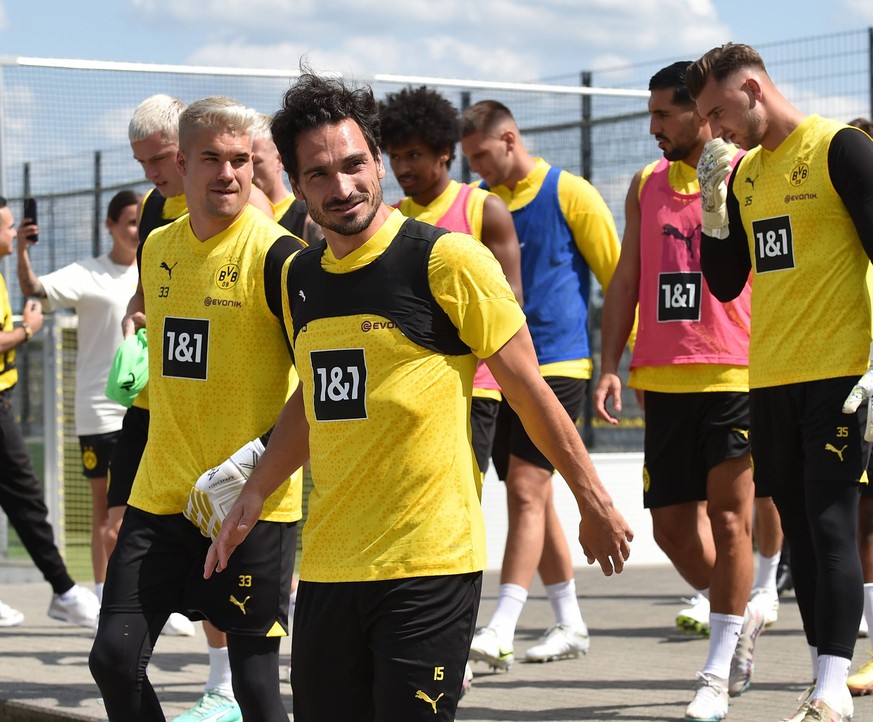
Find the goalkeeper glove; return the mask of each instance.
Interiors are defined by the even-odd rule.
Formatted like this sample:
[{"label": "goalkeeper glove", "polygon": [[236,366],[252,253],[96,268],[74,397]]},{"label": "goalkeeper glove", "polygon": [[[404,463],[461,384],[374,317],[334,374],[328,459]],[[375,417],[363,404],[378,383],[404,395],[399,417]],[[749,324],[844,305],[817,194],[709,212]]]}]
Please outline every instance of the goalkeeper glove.
[{"label": "goalkeeper glove", "polygon": [[729,144],[720,138],[714,138],[706,143],[697,165],[697,171],[700,187],[702,214],[702,232],[713,238],[723,239],[728,237],[727,190],[726,179],[730,172],[732,156]]},{"label": "goalkeeper glove", "polygon": [[865,441],[873,442],[873,344],[871,344],[870,353],[870,367],[858,381],[844,402],[842,410],[844,414],[851,414],[855,412],[863,401],[868,400],[868,409],[866,427],[864,435]]},{"label": "goalkeeper glove", "polygon": [[252,473],[265,449],[260,439],[255,439],[242,447],[221,464],[203,473],[197,481],[189,494],[187,507],[183,513],[186,518],[199,528],[203,535],[209,537],[214,541],[217,537],[224,519],[230,511],[246,481]]}]

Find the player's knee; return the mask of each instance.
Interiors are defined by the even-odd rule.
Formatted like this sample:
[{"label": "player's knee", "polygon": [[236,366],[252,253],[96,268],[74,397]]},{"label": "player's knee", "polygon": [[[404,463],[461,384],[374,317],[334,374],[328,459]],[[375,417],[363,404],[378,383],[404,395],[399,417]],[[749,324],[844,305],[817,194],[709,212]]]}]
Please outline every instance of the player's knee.
[{"label": "player's knee", "polygon": [[680,553],[688,547],[690,541],[685,534],[677,529],[658,525],[653,525],[653,532],[654,539],[659,548],[672,559],[675,555]]},{"label": "player's knee", "polygon": [[120,526],[120,522],[116,524],[110,521],[107,525],[104,531],[104,541],[108,548],[112,549],[116,546],[118,538]]},{"label": "player's knee", "polygon": [[707,510],[711,525],[713,539],[717,547],[727,544],[751,543],[751,520],[733,508],[716,508]]},{"label": "player's knee", "polygon": [[530,477],[525,477],[507,483],[507,501],[510,509],[520,513],[531,513],[544,514],[550,495],[549,479],[543,481]]},{"label": "player's knee", "polygon": [[88,662],[92,676],[101,690],[117,688],[116,685],[130,685],[135,683],[133,668],[128,664],[124,664],[124,660],[120,658],[114,646],[98,633],[91,650]]}]

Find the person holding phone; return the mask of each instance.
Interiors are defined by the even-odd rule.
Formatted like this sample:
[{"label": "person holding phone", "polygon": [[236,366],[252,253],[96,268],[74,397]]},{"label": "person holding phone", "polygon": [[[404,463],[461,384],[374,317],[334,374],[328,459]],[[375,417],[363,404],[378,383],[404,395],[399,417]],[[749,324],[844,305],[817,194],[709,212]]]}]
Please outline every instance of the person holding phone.
[{"label": "person holding phone", "polygon": [[[28,300],[25,304],[22,323],[15,327],[5,279],[0,274],[0,506],[34,562],[54,591],[48,611],[50,617],[73,624],[91,628],[95,626],[99,605],[92,591],[78,585],[71,577],[56,545],[41,485],[34,471],[20,427],[16,421],[11,403],[13,390],[19,378],[15,363],[16,349],[28,342],[42,328],[43,316],[40,301]],[[17,233],[12,214],[5,198],[0,197],[0,258],[11,255]],[[25,615],[0,601],[0,627],[22,624]]]},{"label": "person holding phone", "polygon": [[[24,199],[22,224],[32,224],[35,228],[37,224],[37,203],[35,198],[28,197]],[[25,236],[26,240],[34,244],[38,242],[38,232],[35,230]]]},{"label": "person holding phone", "polygon": [[108,521],[107,504],[107,474],[110,456],[119,436],[125,408],[107,398],[104,391],[109,370],[120,336],[120,328],[127,301],[136,289],[137,210],[139,196],[131,190],[122,190],[112,198],[108,207],[106,226],[112,238],[112,247],[107,253],[73,263],[46,275],[37,276],[31,263],[29,250],[38,237],[35,200],[25,199],[26,216],[20,227],[17,273],[22,293],[41,299],[47,309],[73,308],[78,314],[75,402],[75,424],[80,443],[83,470],[91,488],[92,506],[91,557],[98,600],[102,597],[102,587],[105,579],[107,558],[105,538]]}]

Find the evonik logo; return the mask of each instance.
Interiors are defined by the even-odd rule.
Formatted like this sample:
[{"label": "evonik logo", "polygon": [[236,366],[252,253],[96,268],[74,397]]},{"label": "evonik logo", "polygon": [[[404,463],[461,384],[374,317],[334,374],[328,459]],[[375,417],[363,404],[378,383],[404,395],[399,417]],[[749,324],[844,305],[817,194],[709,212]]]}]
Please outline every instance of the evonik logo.
[{"label": "evonik logo", "polygon": [[237,300],[216,298],[208,296],[204,298],[204,306],[208,307],[211,306],[227,307],[232,308],[243,308],[243,303]]},{"label": "evonik logo", "polygon": [[393,329],[397,327],[396,323],[391,321],[372,321],[366,320],[361,323],[361,330],[366,333],[372,330]]}]

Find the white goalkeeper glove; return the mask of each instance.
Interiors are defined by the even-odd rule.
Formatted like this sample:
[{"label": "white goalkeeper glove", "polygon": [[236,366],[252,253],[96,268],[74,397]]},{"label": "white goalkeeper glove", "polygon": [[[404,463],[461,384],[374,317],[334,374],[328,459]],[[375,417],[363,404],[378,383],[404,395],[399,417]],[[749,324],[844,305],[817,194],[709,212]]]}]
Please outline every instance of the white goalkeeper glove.
[{"label": "white goalkeeper glove", "polygon": [[700,187],[702,214],[702,232],[713,238],[723,239],[728,237],[727,191],[726,180],[731,168],[732,153],[727,142],[720,138],[714,138],[705,144],[697,166],[697,171]]},{"label": "white goalkeeper glove", "polygon": [[214,541],[217,537],[222,523],[237,499],[243,486],[253,471],[265,449],[260,439],[255,439],[242,447],[221,464],[203,473],[197,481],[189,494],[187,507],[183,513],[186,518],[199,528],[203,535],[209,537]]},{"label": "white goalkeeper glove", "polygon": [[842,411],[846,414],[851,414],[855,412],[863,401],[867,400],[868,404],[868,409],[866,426],[864,436],[865,441],[869,442],[873,442],[873,344],[871,344],[870,353],[870,366],[863,376],[857,382],[844,402]]}]

